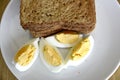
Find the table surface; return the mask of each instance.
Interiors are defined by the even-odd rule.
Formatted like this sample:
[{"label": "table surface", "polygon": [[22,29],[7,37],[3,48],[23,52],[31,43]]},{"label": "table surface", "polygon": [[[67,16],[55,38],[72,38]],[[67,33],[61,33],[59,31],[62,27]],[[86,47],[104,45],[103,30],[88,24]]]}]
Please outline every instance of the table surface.
[{"label": "table surface", "polygon": [[[6,65],[3,59],[1,52],[0,53],[0,80],[17,80],[17,79],[10,71]],[[3,12],[9,1],[10,0],[0,0],[0,19],[1,19]],[[113,74],[109,80],[120,80],[120,66],[117,71]],[[120,3],[120,0],[118,0],[119,1]]]}]

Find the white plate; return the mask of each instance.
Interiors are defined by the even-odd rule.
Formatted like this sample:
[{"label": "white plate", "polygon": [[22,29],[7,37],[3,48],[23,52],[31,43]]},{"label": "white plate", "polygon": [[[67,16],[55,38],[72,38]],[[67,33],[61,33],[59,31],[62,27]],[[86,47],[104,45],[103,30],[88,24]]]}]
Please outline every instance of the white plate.
[{"label": "white plate", "polygon": [[16,52],[20,46],[28,40],[30,39],[30,36],[28,32],[23,30],[20,25],[19,14],[19,10],[20,0],[12,0],[7,7],[2,18],[1,25],[1,38],[0,36],[1,42],[1,49],[3,57],[6,63],[11,71],[18,79],[23,80],[48,80],[46,79],[53,80],[103,80],[109,78],[118,67],[118,65],[120,61],[120,7],[117,2],[117,0],[96,0],[96,6],[97,22],[96,27],[93,33],[93,36],[95,40],[95,43],[94,48],[90,56],[81,64],[77,67],[70,67],[67,69],[57,74],[50,73],[47,69],[42,66],[41,65],[40,59],[37,59],[33,66],[27,71],[25,72],[21,72],[17,71],[12,63],[13,57]]}]

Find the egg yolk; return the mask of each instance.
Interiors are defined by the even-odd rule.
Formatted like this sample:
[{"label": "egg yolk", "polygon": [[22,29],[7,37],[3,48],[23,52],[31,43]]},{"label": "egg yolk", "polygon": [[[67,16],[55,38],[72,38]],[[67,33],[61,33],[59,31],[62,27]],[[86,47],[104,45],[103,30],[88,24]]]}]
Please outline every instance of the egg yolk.
[{"label": "egg yolk", "polygon": [[79,39],[79,35],[75,32],[71,31],[63,31],[57,34],[56,35],[55,37],[59,42],[67,44],[71,44],[75,42]]},{"label": "egg yolk", "polygon": [[47,62],[48,63],[54,66],[58,66],[62,63],[62,59],[61,58],[55,49],[50,46],[51,45],[45,45],[44,48],[43,52],[44,50],[44,57]]},{"label": "egg yolk", "polygon": [[33,60],[35,51],[37,49],[32,45],[26,45],[20,49],[15,56],[14,60],[20,65],[22,66],[26,66],[27,65]]},{"label": "egg yolk", "polygon": [[73,49],[71,58],[73,59],[71,60],[77,60],[83,57],[87,54],[90,49],[90,40],[87,38],[85,39],[81,41],[79,41],[81,42],[77,44]]}]

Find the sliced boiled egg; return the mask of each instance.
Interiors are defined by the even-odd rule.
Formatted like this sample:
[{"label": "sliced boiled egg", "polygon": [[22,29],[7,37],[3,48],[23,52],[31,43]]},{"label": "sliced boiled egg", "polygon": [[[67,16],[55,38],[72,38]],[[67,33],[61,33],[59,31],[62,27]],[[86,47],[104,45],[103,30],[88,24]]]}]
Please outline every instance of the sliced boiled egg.
[{"label": "sliced boiled egg", "polygon": [[16,54],[14,58],[14,63],[17,70],[21,71],[25,71],[29,69],[32,65],[36,59],[39,53],[38,46],[38,44],[39,38],[34,38],[36,39],[33,39],[29,41],[20,48]]},{"label": "sliced boiled egg", "polygon": [[57,47],[64,48],[72,47],[73,46],[77,43],[80,42],[78,41],[82,39],[82,35],[77,33],[78,32],[70,31],[63,31],[61,32],[56,34],[45,38],[46,41]]},{"label": "sliced boiled egg", "polygon": [[72,47],[68,54],[68,56],[67,56],[65,61],[66,63],[66,67],[69,66],[77,66],[86,59],[91,52],[94,44],[94,40],[92,36],[88,36],[90,37],[85,38],[77,43],[73,48]]},{"label": "sliced boiled egg", "polygon": [[62,70],[64,63],[63,57],[62,56],[58,49],[50,44],[46,41],[45,40],[44,38],[41,38],[39,46],[40,50],[40,57],[43,63],[51,72],[55,72],[56,73]]}]

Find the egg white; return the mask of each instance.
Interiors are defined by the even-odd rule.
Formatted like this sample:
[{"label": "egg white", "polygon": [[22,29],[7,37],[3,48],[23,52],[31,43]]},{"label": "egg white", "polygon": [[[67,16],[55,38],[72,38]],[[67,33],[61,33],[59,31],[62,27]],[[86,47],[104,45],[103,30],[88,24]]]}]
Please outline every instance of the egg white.
[{"label": "egg white", "polygon": [[55,35],[49,36],[45,38],[46,41],[50,43],[54,46],[61,48],[66,48],[73,47],[77,42],[78,44],[79,40],[81,40],[83,36],[84,35],[79,34],[79,38],[75,43],[69,44],[62,43],[57,40],[56,41]]},{"label": "egg white", "polygon": [[[17,70],[21,71],[25,71],[29,69],[33,64],[37,58],[37,57],[39,53],[39,52],[38,48],[39,50],[38,45],[39,38],[34,38],[36,39],[33,39],[27,42],[25,45],[30,44],[34,45],[34,46],[36,49],[34,54],[34,58],[32,60],[28,65],[24,66],[22,66],[18,63],[14,61],[15,67]],[[24,46],[24,45],[23,44],[23,46]]]},{"label": "egg white", "polygon": [[90,41],[90,49],[87,54],[83,57],[81,59],[77,60],[74,61],[70,59],[71,53],[74,47],[70,50],[68,56],[66,58],[65,63],[66,61],[66,66],[63,68],[67,68],[69,66],[76,66],[80,65],[84,60],[85,62],[85,59],[89,56],[92,51],[94,44],[94,40],[92,36],[89,36],[88,38]]},{"label": "egg white", "polygon": [[[40,50],[39,48],[40,52],[40,58],[43,63],[48,69],[50,71],[56,73],[60,72],[63,68],[64,64],[64,62],[63,58],[61,54],[57,48],[48,43],[47,44],[47,40],[46,42],[44,38],[41,38],[39,45]],[[44,57],[43,52],[44,47],[46,44],[50,46],[56,50],[59,55],[62,59],[62,64],[58,66],[53,66],[47,63]]]}]

